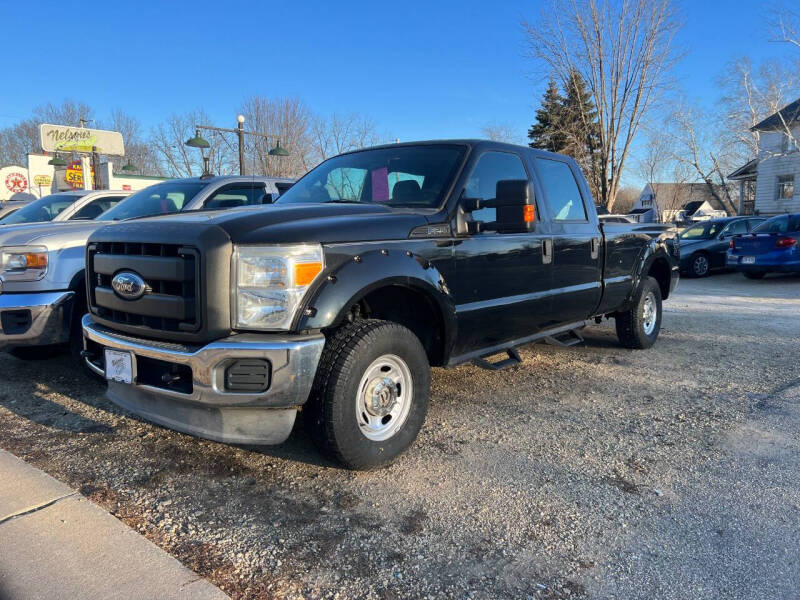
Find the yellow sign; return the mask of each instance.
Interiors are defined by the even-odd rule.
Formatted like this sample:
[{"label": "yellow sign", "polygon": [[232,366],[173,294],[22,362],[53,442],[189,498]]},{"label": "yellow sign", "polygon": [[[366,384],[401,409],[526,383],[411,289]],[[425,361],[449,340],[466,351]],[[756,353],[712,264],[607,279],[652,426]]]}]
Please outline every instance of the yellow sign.
[{"label": "yellow sign", "polygon": [[48,175],[35,175],[33,179],[35,185],[40,186],[50,186],[52,183],[52,177]]},{"label": "yellow sign", "polygon": [[[74,189],[84,189],[83,172],[80,160],[76,160],[67,165],[65,176],[66,182]],[[90,166],[91,176],[92,178],[94,174]]]}]

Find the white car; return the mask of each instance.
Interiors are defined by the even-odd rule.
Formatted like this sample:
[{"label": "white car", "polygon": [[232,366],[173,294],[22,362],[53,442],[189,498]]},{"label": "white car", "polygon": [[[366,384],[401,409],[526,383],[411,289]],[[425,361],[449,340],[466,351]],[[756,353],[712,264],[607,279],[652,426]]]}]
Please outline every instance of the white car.
[{"label": "white car", "polygon": [[73,191],[60,192],[43,197],[27,204],[18,210],[0,219],[0,232],[5,226],[49,222],[60,222],[72,220],[93,220],[111,208],[133,192],[118,190],[77,190]]}]

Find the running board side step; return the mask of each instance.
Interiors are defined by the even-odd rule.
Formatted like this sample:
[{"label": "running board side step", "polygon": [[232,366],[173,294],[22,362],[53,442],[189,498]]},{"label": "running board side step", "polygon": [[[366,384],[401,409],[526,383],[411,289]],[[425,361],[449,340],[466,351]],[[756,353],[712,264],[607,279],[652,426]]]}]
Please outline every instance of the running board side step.
[{"label": "running board side step", "polygon": [[522,360],[516,348],[512,347],[505,350],[508,357],[495,362],[491,362],[485,359],[489,356],[492,356],[497,353],[490,354],[477,358],[472,361],[475,366],[488,370],[497,371],[520,364]]},{"label": "running board side step", "polygon": [[573,346],[584,342],[584,338],[580,335],[578,331],[573,329],[550,336],[546,336],[543,340],[546,344],[563,347]]}]

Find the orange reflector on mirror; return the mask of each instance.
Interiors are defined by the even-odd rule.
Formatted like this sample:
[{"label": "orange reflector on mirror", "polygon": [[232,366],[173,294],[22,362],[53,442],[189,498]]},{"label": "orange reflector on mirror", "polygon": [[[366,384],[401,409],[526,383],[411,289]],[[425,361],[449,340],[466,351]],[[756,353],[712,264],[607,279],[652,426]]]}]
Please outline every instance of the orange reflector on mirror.
[{"label": "orange reflector on mirror", "polygon": [[524,222],[531,222],[535,221],[535,209],[534,205],[525,205],[523,214]]},{"label": "orange reflector on mirror", "polygon": [[304,286],[309,285],[320,272],[322,269],[322,262],[312,262],[310,263],[296,263],[294,266],[295,286]]}]

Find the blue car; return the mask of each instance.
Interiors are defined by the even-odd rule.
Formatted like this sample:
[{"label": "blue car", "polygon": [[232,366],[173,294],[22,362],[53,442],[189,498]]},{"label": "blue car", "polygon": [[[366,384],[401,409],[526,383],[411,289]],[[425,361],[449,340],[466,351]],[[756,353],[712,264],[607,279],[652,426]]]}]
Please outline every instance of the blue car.
[{"label": "blue car", "polygon": [[800,273],[800,213],[777,216],[769,219],[757,227],[748,235],[738,236],[731,239],[727,257],[727,265],[743,272],[746,277],[753,279],[760,279],[770,272],[791,272]]}]

